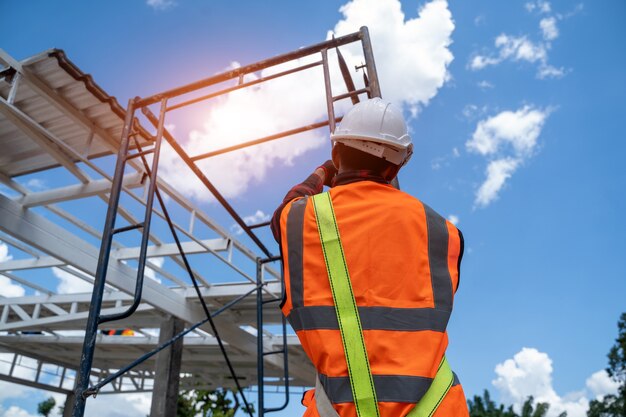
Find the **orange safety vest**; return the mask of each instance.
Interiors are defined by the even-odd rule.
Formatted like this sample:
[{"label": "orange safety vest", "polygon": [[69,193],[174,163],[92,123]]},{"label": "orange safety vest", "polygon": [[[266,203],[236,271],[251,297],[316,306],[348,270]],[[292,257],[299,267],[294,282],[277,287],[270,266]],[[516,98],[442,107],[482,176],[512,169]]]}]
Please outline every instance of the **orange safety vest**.
[{"label": "orange safety vest", "polygon": [[[459,230],[429,207],[413,197],[390,186],[370,181],[362,181],[331,188],[330,193],[354,295],[357,304],[381,417],[406,416],[429,388],[445,353],[448,341],[446,329],[459,279],[459,266],[463,251],[463,239]],[[317,370],[320,382],[333,407],[341,417],[356,416],[345,356],[312,201],[306,197],[296,199],[287,204],[281,214],[280,225],[286,294],[281,308],[299,337],[304,350]],[[455,382],[433,415],[437,417],[464,417],[469,415],[464,394],[455,374]],[[313,394],[304,397],[308,409],[305,416],[318,416]]]}]

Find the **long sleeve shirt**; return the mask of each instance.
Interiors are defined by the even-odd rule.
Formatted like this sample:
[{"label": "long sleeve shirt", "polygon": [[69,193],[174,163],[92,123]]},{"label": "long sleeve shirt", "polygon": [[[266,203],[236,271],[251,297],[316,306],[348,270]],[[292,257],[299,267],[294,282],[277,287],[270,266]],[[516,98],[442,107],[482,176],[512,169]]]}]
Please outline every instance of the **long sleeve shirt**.
[{"label": "long sleeve shirt", "polygon": [[[280,244],[280,220],[282,211],[287,204],[295,198],[309,196],[323,192],[323,183],[321,177],[314,173],[309,176],[305,181],[292,187],[286,195],[280,205],[274,213],[271,222],[271,230],[276,241]],[[335,176],[332,182],[332,186],[344,185],[355,182],[368,180],[380,183],[389,184],[383,177],[371,171],[365,170],[357,170],[343,172]]]}]

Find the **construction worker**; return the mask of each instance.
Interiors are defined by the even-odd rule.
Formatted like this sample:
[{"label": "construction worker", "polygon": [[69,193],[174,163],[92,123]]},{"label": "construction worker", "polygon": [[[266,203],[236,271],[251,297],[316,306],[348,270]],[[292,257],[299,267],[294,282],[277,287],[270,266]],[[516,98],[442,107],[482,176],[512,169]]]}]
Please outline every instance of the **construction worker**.
[{"label": "construction worker", "polygon": [[[357,104],[348,112],[332,135],[332,159],[321,166],[302,183],[292,188],[274,214],[271,229],[280,245],[284,263],[285,295],[281,307],[317,372],[316,388],[305,393],[302,403],[307,407],[305,417],[431,417],[463,417],[469,415],[463,390],[445,357],[448,341],[446,329],[459,281],[459,269],[463,251],[463,236],[457,228],[419,200],[393,187],[390,183],[412,154],[412,145],[401,110],[378,97]],[[323,185],[333,186],[328,192],[323,192]]]}]

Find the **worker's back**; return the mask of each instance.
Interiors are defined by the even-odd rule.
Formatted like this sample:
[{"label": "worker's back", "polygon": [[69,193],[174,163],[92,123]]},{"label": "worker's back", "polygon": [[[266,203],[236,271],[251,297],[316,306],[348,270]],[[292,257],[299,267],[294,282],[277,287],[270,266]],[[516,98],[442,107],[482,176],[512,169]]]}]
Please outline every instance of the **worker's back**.
[{"label": "worker's back", "polygon": [[[413,197],[388,185],[369,181],[360,181],[331,188],[330,193],[355,299],[357,303],[381,417],[405,416],[428,389],[445,352],[448,342],[445,330],[452,307],[453,295],[458,285],[458,271],[463,243],[461,234],[455,226]],[[356,416],[340,332],[311,198],[302,198],[289,203],[282,212],[280,229],[287,291],[283,311],[296,331],[304,349],[316,368],[325,392],[340,416]],[[434,416],[466,416],[467,410],[462,390],[455,377],[455,383]],[[310,407],[311,415],[316,415],[315,406]]]}]

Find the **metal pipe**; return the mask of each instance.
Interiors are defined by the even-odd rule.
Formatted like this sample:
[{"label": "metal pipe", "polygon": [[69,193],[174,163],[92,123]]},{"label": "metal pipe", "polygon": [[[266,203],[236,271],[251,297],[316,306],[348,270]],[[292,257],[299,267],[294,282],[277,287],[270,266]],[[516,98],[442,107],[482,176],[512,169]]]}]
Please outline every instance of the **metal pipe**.
[{"label": "metal pipe", "polygon": [[158,102],[164,98],[172,98],[203,88],[232,79],[292,60],[298,59],[318,52],[324,49],[329,49],[351,43],[362,39],[363,33],[363,29],[361,31],[323,42],[288,53],[279,55],[262,61],[238,68],[176,88],[148,97],[138,99],[136,103],[136,107],[141,108]]},{"label": "metal pipe", "polygon": [[265,222],[260,223],[256,224],[250,225],[248,226],[252,229],[268,226],[271,224],[271,221],[267,221]]},{"label": "metal pipe", "polygon": [[[264,408],[264,366],[263,343],[263,299],[261,290],[259,288],[257,291],[257,375],[258,397],[257,403],[258,409],[257,417],[263,417],[265,409]],[[257,258],[257,265],[256,269],[257,275],[256,285],[258,289],[262,284],[262,271],[263,265],[260,258]]]},{"label": "metal pipe", "polygon": [[332,98],[332,89],[329,69],[328,60],[327,50],[325,49],[321,50],[322,57],[325,88],[325,92],[326,98],[330,132],[331,134],[335,131],[336,123],[334,110],[334,106]]},{"label": "metal pipe", "polygon": [[[136,366],[144,362],[148,359],[186,335],[191,332],[197,329],[208,322],[211,319],[207,317],[189,328],[181,332],[168,341],[164,342],[160,345],[151,351],[146,353],[129,364],[120,369],[116,372],[103,379],[83,392],[85,396],[96,395],[99,391],[99,390]],[[211,314],[212,319],[250,295],[258,289],[256,287],[246,293],[236,298]]]},{"label": "metal pipe", "polygon": [[339,101],[346,98],[350,97],[351,98],[358,97],[359,94],[366,93],[370,90],[366,87],[361,89],[352,91],[333,97],[332,96],[333,101]]},{"label": "metal pipe", "polygon": [[298,128],[285,131],[258,139],[242,143],[218,150],[194,156],[190,158],[193,162],[200,160],[241,149],[255,145],[271,141],[296,134],[320,128],[328,125],[329,121],[316,123]]},{"label": "metal pipe", "polygon": [[166,113],[167,99],[161,100],[161,107],[152,163],[152,168],[150,174],[150,182],[146,204],[139,258],[133,303],[123,312],[99,317],[98,322],[100,324],[129,317],[135,312],[141,302],[143,285],[148,242],[149,238],[153,204],[157,181],[157,175],[160,152],[161,147]]},{"label": "metal pipe", "polygon": [[[168,211],[162,198],[158,187],[155,185],[155,192],[171,233],[175,241],[177,248],[182,259],[186,270],[192,282],[197,295],[216,339],[223,355],[228,368],[235,383],[238,391],[241,395],[247,411],[251,416],[250,407],[244,395],[233,366],[227,354],[224,346],[205,301],[202,295],[195,276],[180,242],[179,238]],[[147,172],[153,174],[148,165],[146,159],[142,156],[142,162]],[[140,152],[142,148],[137,141]]]},{"label": "metal pipe", "polygon": [[266,77],[262,77],[255,80],[243,83],[239,83],[238,85],[196,98],[167,107],[167,111],[175,110],[185,106],[206,100],[244,88],[248,87],[267,81],[280,77],[321,65],[321,61],[317,61],[315,62],[271,75]]},{"label": "metal pipe", "polygon": [[[282,315],[282,322],[283,350],[284,369],[284,373],[283,378],[285,382],[285,399],[284,403],[280,406],[264,410],[265,413],[274,412],[280,411],[284,409],[288,406],[290,397],[289,396],[289,379],[288,356],[287,333],[286,323],[286,319],[284,315]],[[285,290],[285,281],[281,278],[281,294],[284,294]],[[283,259],[280,257],[275,257],[264,260],[266,262],[271,262]]]},{"label": "metal pipe", "polygon": [[368,28],[364,26],[360,28],[360,36],[362,44],[363,52],[369,80],[370,85],[369,85],[371,97],[382,97],[376,67],[371,43]]},{"label": "metal pipe", "polygon": [[[195,164],[171,134],[165,128],[163,131],[165,138],[174,150],[214,196],[233,218],[236,222],[267,256],[271,256],[271,253],[260,240],[251,230],[228,202]],[[147,106],[141,109],[142,111],[147,118],[154,126],[158,125],[157,119]]]},{"label": "metal pipe", "polygon": [[86,403],[84,393],[88,386],[95,348],[98,324],[101,308],[107,271],[113,236],[112,232],[115,226],[115,222],[122,184],[125,162],[125,157],[128,151],[129,137],[135,109],[135,101],[131,98],[128,103],[122,134],[109,201],[94,283],[88,318],[85,331],[85,335],[75,389],[75,401],[72,414],[73,417],[83,417]]}]

